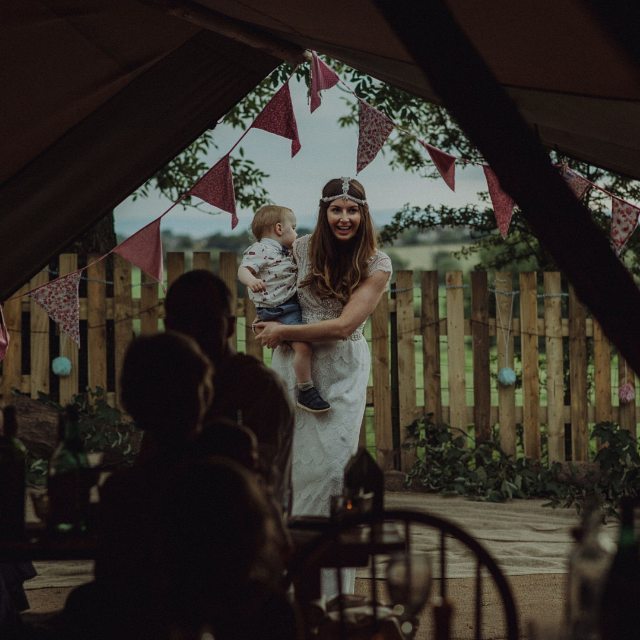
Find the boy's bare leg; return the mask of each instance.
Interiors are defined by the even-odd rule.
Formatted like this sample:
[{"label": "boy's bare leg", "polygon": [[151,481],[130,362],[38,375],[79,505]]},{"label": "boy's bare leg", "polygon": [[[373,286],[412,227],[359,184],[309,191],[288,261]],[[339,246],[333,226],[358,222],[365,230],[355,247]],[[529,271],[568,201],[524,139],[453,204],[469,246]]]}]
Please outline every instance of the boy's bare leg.
[{"label": "boy's bare leg", "polygon": [[297,384],[297,406],[307,411],[315,413],[323,413],[329,410],[331,406],[320,395],[313,383],[311,373],[311,368],[312,348],[308,343],[302,342],[294,342],[290,344],[294,351],[293,366]]}]

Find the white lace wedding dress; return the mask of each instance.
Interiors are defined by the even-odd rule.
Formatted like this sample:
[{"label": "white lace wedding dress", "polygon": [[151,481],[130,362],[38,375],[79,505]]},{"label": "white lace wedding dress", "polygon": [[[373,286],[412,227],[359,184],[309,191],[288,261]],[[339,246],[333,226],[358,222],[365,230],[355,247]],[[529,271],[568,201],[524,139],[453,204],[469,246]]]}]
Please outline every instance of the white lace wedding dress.
[{"label": "white lace wedding dress", "polygon": [[[344,466],[357,449],[360,428],[366,404],[366,392],[370,371],[370,352],[362,333],[363,324],[346,339],[335,342],[319,342],[313,344],[312,379],[320,394],[332,407],[326,414],[315,414],[296,408],[292,469],[293,493],[293,515],[329,515],[330,496],[342,493]],[[320,299],[307,287],[301,287],[298,292],[304,322],[308,324],[337,317],[341,314],[343,305],[335,299]],[[272,366],[284,379],[291,396],[295,400],[295,379],[292,363],[293,351],[287,346],[276,348],[272,360]],[[298,267],[298,286],[309,271],[308,251],[310,236],[303,236],[294,243],[293,250]],[[376,271],[392,272],[391,261],[387,255],[378,251],[369,261],[368,275]],[[345,591],[353,591],[353,584],[345,585]],[[335,591],[330,586],[323,591]]]}]

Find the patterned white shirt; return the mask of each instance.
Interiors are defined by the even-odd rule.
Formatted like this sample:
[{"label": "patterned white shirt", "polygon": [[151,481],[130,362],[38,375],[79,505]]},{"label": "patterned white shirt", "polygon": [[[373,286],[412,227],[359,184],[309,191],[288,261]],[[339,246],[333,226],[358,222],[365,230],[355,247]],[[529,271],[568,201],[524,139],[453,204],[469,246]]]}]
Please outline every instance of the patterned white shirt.
[{"label": "patterned white shirt", "polygon": [[296,284],[297,268],[290,251],[275,240],[270,238],[263,238],[262,240],[251,245],[245,251],[240,265],[250,269],[256,277],[264,281],[267,291],[255,293],[248,289],[248,296],[256,306],[270,308],[276,307],[285,302],[296,293]]}]

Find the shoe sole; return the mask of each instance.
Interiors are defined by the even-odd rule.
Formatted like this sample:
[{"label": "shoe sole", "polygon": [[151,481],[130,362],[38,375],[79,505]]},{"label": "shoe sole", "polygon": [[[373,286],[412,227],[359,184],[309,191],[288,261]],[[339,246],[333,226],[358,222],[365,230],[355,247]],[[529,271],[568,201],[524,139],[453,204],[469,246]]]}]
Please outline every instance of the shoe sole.
[{"label": "shoe sole", "polygon": [[297,401],[296,406],[308,412],[313,413],[319,414],[328,412],[330,410],[330,406],[324,409],[313,409],[306,406],[298,402]]}]

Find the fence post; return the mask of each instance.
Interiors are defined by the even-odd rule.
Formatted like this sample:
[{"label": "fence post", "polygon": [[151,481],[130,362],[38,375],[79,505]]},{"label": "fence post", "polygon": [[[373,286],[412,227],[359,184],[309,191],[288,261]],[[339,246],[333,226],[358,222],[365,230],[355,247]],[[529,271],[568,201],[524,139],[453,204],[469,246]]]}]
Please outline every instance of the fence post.
[{"label": "fence post", "polygon": [[[496,311],[496,322],[497,364],[498,371],[504,367],[514,368],[514,344],[512,331],[513,325],[513,302],[514,294],[512,282],[512,274],[508,272],[495,272]],[[499,427],[501,448],[509,455],[516,456],[515,389],[513,385],[509,386],[498,385],[499,409]]]},{"label": "fence post", "polygon": [[[32,399],[38,399],[38,392],[49,394],[50,389],[49,380],[49,315],[31,296],[30,301],[30,331],[31,335],[30,346],[30,394]],[[33,289],[50,281],[47,267],[31,279],[29,289]]]},{"label": "fence post", "polygon": [[612,403],[611,355],[611,346],[608,340],[604,334],[598,321],[594,318],[592,321],[593,325],[594,376],[595,396],[595,419],[596,423],[613,420]]},{"label": "fence post", "polygon": [[[114,344],[115,352],[114,357],[115,369],[116,403],[118,407],[122,408],[121,400],[120,375],[126,351],[133,337],[132,287],[131,270],[131,263],[115,253],[113,257],[114,288],[113,292],[114,298]],[[176,254],[168,254],[169,257]]]},{"label": "fence post", "polygon": [[209,251],[204,251],[202,252],[193,252],[192,262],[192,266],[193,270],[200,269],[211,271],[211,255]]},{"label": "fence post", "polygon": [[474,399],[474,421],[476,442],[489,440],[491,436],[491,428],[490,417],[491,405],[489,341],[488,290],[487,275],[485,271],[471,271],[472,303],[472,318],[471,322],[473,365]]},{"label": "fence post", "polygon": [[[59,382],[59,404],[63,406],[71,402],[73,396],[78,393],[79,379],[79,353],[78,346],[66,333],[59,332],[59,355],[68,358],[71,364],[71,370],[69,375],[60,377]],[[61,254],[59,258],[59,274],[63,276],[76,271],[78,263],[77,254]]]},{"label": "fence post", "polygon": [[88,255],[88,261],[90,265],[86,271],[87,275],[87,336],[88,366],[88,385],[91,390],[100,387],[106,392],[107,386],[106,299],[106,272],[104,260],[91,264],[101,256],[95,255]]},{"label": "fence post", "polygon": [[520,273],[519,277],[520,289],[520,326],[522,369],[524,450],[525,456],[536,460],[540,459],[541,454],[539,412],[540,395],[539,390],[538,363],[538,339],[537,280],[535,272]]},{"label": "fence post", "polygon": [[546,370],[548,445],[549,463],[565,461],[564,412],[563,348],[562,333],[562,300],[561,277],[559,272],[544,272],[544,293]]},{"label": "fence post", "polygon": [[158,289],[158,282],[142,270],[140,274],[141,280],[140,311],[141,329],[141,334],[144,335],[154,334],[158,332],[158,320],[160,316]]},{"label": "fence post", "polygon": [[384,471],[394,469],[394,453],[391,411],[390,378],[389,345],[389,301],[388,294],[384,292],[371,318],[372,354],[375,443],[378,463]]},{"label": "fence post", "polygon": [[[227,285],[231,293],[231,312],[236,317],[238,308],[237,291],[238,287],[237,280],[237,271],[238,267],[237,260],[237,254],[225,251],[219,253],[219,276]],[[230,339],[233,348],[237,349],[237,334],[235,331],[233,335]]]},{"label": "fence post", "polygon": [[569,339],[570,373],[571,413],[571,427],[572,461],[588,461],[588,449],[589,443],[588,428],[587,381],[586,312],[584,307],[577,297],[573,287],[569,286]]},{"label": "fence post", "polygon": [[439,424],[443,422],[441,388],[440,332],[439,296],[438,275],[437,271],[422,272],[421,282],[422,286],[422,299],[421,328],[423,340],[424,397],[425,411],[433,413],[434,423]]},{"label": "fence post", "polygon": [[185,257],[183,252],[167,252],[167,275],[168,287],[170,287],[177,278],[185,272]]},{"label": "fence post", "polygon": [[[398,340],[398,378],[400,433],[400,446],[405,438],[405,429],[416,417],[415,347],[414,337],[415,327],[413,304],[413,271],[402,270],[397,272],[396,283],[396,304]],[[415,452],[402,449],[402,470],[408,471],[415,461]]]},{"label": "fence post", "polygon": [[447,272],[445,277],[446,287],[447,311],[446,319],[447,327],[448,377],[450,417],[449,422],[452,427],[459,429],[467,433],[467,414],[465,372],[464,302],[462,271]]}]

